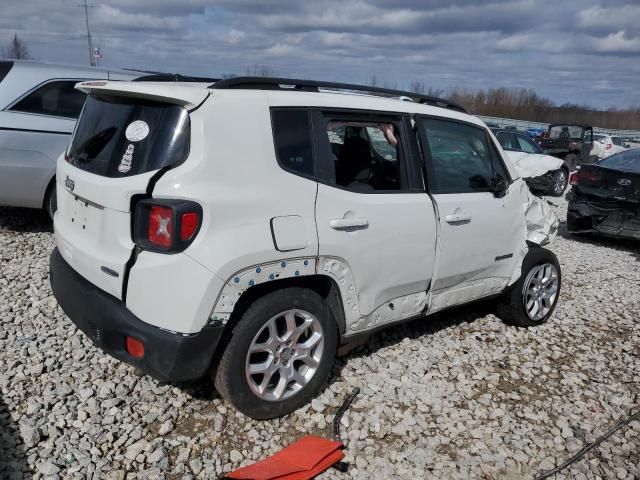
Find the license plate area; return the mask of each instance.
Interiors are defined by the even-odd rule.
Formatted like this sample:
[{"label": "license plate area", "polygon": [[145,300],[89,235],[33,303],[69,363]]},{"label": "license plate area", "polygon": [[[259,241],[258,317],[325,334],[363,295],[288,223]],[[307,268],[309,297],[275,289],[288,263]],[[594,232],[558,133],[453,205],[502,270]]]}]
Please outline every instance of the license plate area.
[{"label": "license plate area", "polygon": [[92,236],[97,233],[100,227],[100,219],[103,215],[104,207],[74,195],[69,207],[69,221],[73,230],[80,232],[87,232],[85,233]]}]

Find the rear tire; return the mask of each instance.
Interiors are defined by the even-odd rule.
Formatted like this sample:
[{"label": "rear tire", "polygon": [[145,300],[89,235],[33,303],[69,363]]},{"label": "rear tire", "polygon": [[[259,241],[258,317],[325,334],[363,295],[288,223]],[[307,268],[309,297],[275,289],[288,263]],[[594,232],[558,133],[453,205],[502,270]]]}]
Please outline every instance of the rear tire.
[{"label": "rear tire", "polygon": [[564,168],[560,168],[553,173],[553,186],[551,192],[551,196],[558,197],[562,196],[566,189],[568,182],[568,173]]},{"label": "rear tire", "polygon": [[57,207],[57,199],[55,178],[54,178],[48,188],[45,194],[44,203],[44,208],[49,216],[53,220]]},{"label": "rear tire", "polygon": [[564,159],[569,168],[570,171],[575,171],[579,161],[579,158],[577,154],[573,153],[569,153]]},{"label": "rear tire", "polygon": [[552,251],[536,246],[530,248],[523,261],[520,279],[504,293],[497,306],[497,315],[506,323],[521,327],[529,327],[539,325],[546,322],[554,312],[561,289],[561,270],[556,256]]},{"label": "rear tire", "polygon": [[241,317],[221,358],[215,377],[215,386],[219,393],[240,411],[255,419],[268,419],[288,414],[309,402],[320,390],[328,378],[335,357],[337,345],[337,325],[324,299],[313,291],[301,288],[287,288],[266,295],[256,300]]}]

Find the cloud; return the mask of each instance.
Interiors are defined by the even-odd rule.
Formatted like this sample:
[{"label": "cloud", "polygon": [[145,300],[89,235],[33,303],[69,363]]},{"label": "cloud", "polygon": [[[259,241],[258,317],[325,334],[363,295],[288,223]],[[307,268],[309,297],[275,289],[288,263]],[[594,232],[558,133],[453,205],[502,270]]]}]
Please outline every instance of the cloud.
[{"label": "cloud", "polygon": [[[283,76],[366,83],[375,75],[380,83],[407,88],[413,80],[445,90],[451,87],[486,88],[503,86],[532,88],[555,101],[621,107],[640,104],[637,80],[640,75],[640,9],[636,0],[581,0],[562,2],[555,0],[378,0],[269,0],[104,0],[91,2],[89,16],[95,43],[102,49],[104,66],[135,68],[211,76],[245,72],[249,65],[264,65]],[[83,10],[72,0],[30,0],[5,4],[0,21],[0,45],[7,43],[15,31],[26,41],[33,55],[42,60],[83,64],[87,57]]]}]

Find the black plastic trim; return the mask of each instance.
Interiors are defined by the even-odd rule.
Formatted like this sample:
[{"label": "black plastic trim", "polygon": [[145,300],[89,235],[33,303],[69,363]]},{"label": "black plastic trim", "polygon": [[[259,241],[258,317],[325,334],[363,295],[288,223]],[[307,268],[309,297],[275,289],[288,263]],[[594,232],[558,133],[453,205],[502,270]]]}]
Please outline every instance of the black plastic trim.
[{"label": "black plastic trim", "polygon": [[[163,382],[178,382],[201,378],[209,369],[225,326],[206,325],[198,334],[184,334],[168,331],[144,322],[131,313],[123,302],[103,291],[77,273],[64,259],[56,248],[50,257],[50,280],[53,293],[61,307],[74,324],[91,339],[94,344],[110,355],[138,368]],[[143,358],[133,358],[126,350],[126,336],[134,337],[144,343],[145,353]]]}]

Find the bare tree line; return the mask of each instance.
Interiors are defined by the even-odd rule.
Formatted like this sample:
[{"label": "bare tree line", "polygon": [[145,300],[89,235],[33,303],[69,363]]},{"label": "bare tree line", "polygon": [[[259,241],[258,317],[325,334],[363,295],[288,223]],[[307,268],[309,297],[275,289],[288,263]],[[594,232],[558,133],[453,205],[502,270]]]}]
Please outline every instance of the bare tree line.
[{"label": "bare tree line", "polygon": [[446,98],[462,105],[473,114],[547,123],[580,123],[605,128],[627,130],[640,129],[640,107],[625,109],[618,109],[614,107],[604,110],[598,110],[586,105],[580,105],[568,103],[557,105],[548,98],[539,95],[531,89],[510,89],[505,87],[483,90],[452,88],[447,90],[428,88],[420,82],[413,82],[410,86],[411,92]]}]

